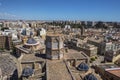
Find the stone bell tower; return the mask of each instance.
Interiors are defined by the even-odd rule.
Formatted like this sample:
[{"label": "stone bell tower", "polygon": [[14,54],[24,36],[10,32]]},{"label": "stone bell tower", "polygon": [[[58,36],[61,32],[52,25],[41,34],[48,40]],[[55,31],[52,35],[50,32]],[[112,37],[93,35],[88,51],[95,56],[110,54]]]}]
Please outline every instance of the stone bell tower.
[{"label": "stone bell tower", "polygon": [[64,48],[63,44],[62,35],[60,34],[50,34],[46,36],[46,57],[49,59],[62,59],[64,55]]},{"label": "stone bell tower", "polygon": [[81,35],[83,36],[85,33],[85,29],[83,25],[81,28]]}]

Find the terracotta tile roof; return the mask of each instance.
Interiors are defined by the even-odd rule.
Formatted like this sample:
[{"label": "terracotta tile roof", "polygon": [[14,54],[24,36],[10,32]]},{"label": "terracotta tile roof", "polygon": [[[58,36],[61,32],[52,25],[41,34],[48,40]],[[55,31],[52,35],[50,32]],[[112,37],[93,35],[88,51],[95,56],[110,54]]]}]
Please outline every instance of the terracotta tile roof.
[{"label": "terracotta tile roof", "polygon": [[111,73],[111,74],[116,76],[120,78],[120,68],[118,69],[112,70],[108,70],[105,72]]}]

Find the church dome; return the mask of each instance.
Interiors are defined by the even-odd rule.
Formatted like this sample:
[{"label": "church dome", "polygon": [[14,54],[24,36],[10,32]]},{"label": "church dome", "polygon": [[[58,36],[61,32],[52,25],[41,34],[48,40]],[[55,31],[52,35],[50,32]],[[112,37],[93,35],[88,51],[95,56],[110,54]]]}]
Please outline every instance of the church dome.
[{"label": "church dome", "polygon": [[29,38],[25,44],[26,45],[30,46],[33,45],[38,45],[39,43],[39,41],[37,41],[33,38]]},{"label": "church dome", "polygon": [[83,62],[79,65],[78,64],[78,68],[77,66],[78,70],[83,71],[88,71],[89,68],[87,64]]},{"label": "church dome", "polygon": [[32,75],[33,73],[33,69],[29,67],[27,67],[23,69],[22,76],[27,77]]},{"label": "church dome", "polygon": [[36,44],[37,42],[35,39],[31,38],[30,37],[27,41],[28,44]]},{"label": "church dome", "polygon": [[87,75],[84,77],[84,80],[97,80],[97,78],[91,73]]}]

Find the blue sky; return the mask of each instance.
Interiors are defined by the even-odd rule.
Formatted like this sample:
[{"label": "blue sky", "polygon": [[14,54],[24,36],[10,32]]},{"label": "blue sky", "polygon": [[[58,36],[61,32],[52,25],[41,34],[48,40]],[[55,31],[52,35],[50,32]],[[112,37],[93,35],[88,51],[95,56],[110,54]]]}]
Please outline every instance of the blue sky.
[{"label": "blue sky", "polygon": [[31,19],[36,20],[34,19],[45,20],[84,20],[103,21],[120,21],[120,0],[0,0],[0,18],[11,19]]}]

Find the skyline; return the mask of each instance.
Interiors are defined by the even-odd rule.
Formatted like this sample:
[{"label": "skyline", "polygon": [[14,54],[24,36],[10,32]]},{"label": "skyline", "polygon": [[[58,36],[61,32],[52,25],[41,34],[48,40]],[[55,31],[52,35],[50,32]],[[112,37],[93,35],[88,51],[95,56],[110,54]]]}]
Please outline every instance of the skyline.
[{"label": "skyline", "polygon": [[97,21],[120,21],[120,9],[119,11],[120,5],[119,6],[120,0],[0,0],[0,19],[20,19],[37,20],[74,20]]}]

